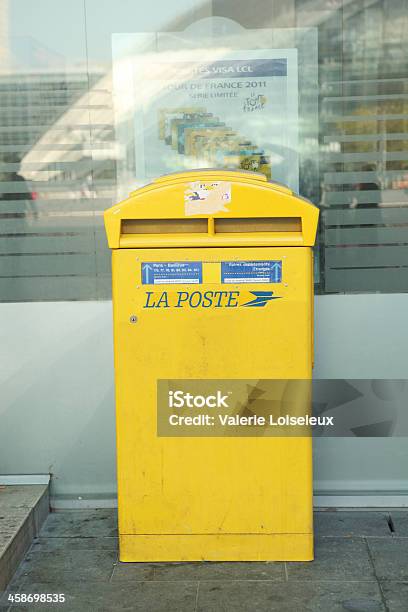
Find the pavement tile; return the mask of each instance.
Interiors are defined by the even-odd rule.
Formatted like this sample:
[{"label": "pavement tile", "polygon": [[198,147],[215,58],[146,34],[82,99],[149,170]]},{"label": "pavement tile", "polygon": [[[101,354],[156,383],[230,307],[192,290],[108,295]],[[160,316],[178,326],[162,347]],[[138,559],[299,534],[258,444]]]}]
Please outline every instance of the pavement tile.
[{"label": "pavement tile", "polygon": [[328,511],[326,512],[316,512],[314,515],[314,523],[315,533],[317,536],[352,537],[391,537],[392,535],[387,522],[388,513],[384,512],[334,511]]},{"label": "pavement tile", "polygon": [[39,537],[34,540],[31,549],[32,552],[50,552],[58,550],[105,550],[118,551],[118,537],[88,537],[84,538],[76,537]]},{"label": "pavement tile", "polygon": [[133,563],[119,563],[115,566],[112,581],[122,581],[139,579],[143,572],[141,565],[149,572],[149,579],[160,581],[201,580],[274,580],[281,581],[285,580],[284,563],[246,562],[192,562],[186,563],[153,563],[149,564]]},{"label": "pavement tile", "polygon": [[381,585],[386,603],[388,608],[388,612],[407,612],[408,608],[408,582],[402,582],[386,581],[381,583]]},{"label": "pavement tile", "polygon": [[288,562],[287,565],[289,581],[300,580],[304,581],[313,580],[320,581],[324,580],[353,581],[374,581],[375,577],[366,544],[364,539],[354,538],[328,538],[315,538],[315,560],[311,562]]},{"label": "pavement tile", "polygon": [[[381,580],[408,581],[408,541],[404,538],[393,538],[387,539],[381,539],[371,538],[367,540],[371,553],[372,558],[375,568],[377,577]],[[406,609],[408,612],[408,599]]]},{"label": "pavement tile", "polygon": [[408,537],[408,511],[390,511],[390,515],[395,529],[394,536],[399,537]]},{"label": "pavement tile", "polygon": [[[268,581],[209,581],[200,583],[198,595],[197,612],[295,612],[344,612],[348,609],[357,612],[383,612],[384,608],[377,583],[357,582],[344,584],[339,582],[303,583],[288,582],[284,583]],[[345,607],[345,602],[354,602],[359,602],[359,607]]]},{"label": "pavement tile", "polygon": [[117,511],[113,509],[99,509],[97,510],[85,510],[66,512],[56,512],[49,515],[40,533],[41,537],[117,537]]},{"label": "pavement tile", "polygon": [[60,609],[66,612],[111,612],[115,611],[128,612],[193,612],[195,605],[197,590],[197,583],[184,581],[173,583],[135,582],[131,585],[127,584],[113,583],[69,582],[54,585],[32,582],[28,583],[21,592],[35,594],[59,593],[65,595],[66,599],[65,603],[57,604],[39,604],[17,605],[13,606],[10,612],[39,612]]},{"label": "pavement tile", "polygon": [[112,574],[113,568],[117,558],[117,553],[113,551],[99,550],[61,550],[50,552],[34,552],[30,551],[21,565],[13,581],[17,584],[24,585],[29,581],[39,583],[51,583],[55,586],[64,581],[108,581]]},{"label": "pavement tile", "polygon": [[195,562],[193,563],[161,563],[155,564],[154,576],[154,580],[179,580],[183,578],[190,580],[270,580],[285,581],[285,575],[284,563],[280,562]]},{"label": "pavement tile", "polygon": [[145,581],[149,581],[153,580],[154,572],[154,563],[125,563],[118,561],[115,565],[111,580],[113,582],[124,582]]}]

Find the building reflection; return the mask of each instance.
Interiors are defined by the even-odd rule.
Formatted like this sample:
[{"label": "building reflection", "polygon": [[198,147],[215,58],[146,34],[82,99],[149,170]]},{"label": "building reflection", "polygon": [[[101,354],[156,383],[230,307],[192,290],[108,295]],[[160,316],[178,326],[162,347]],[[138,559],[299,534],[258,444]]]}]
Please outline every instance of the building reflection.
[{"label": "building reflection", "polygon": [[[111,66],[82,62],[65,64],[65,58],[33,39],[9,37],[9,3],[2,2],[0,25],[0,169],[1,267],[0,290],[7,299],[90,299],[109,296],[109,261],[102,224],[102,213],[116,198],[118,168],[125,168],[129,184],[138,178],[134,173],[134,137],[127,118],[115,122]],[[305,156],[300,163],[300,192],[322,207],[321,260],[321,290],[328,292],[368,291],[406,291],[407,245],[406,232],[408,195],[406,58],[407,44],[400,22],[405,4],[394,2],[393,12],[389,10],[383,0],[367,5],[355,2],[331,3],[323,9],[317,2],[314,11],[306,11],[306,2],[296,4],[299,14],[304,7],[307,27],[318,28],[320,113],[319,118],[320,161]],[[227,14],[238,21],[241,3]],[[127,133],[125,143],[118,136],[123,130]],[[276,156],[286,154],[276,147]]]}]

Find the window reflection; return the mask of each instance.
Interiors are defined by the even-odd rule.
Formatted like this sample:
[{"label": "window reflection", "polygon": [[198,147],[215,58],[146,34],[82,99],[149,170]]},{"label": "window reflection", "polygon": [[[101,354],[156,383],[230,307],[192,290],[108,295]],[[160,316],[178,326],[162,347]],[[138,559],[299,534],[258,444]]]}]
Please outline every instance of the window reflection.
[{"label": "window reflection", "polygon": [[[61,21],[61,6],[47,0],[36,3],[18,0],[1,3],[0,56],[0,300],[100,299],[110,296],[109,259],[102,223],[102,212],[116,199],[117,177],[126,174],[125,189],[138,183],[134,143],[127,119],[115,127],[111,54],[113,34],[133,30],[141,32],[178,32],[204,16],[225,17],[257,32],[254,38],[266,48],[297,47],[299,56],[299,191],[322,208],[322,224],[319,250],[319,290],[323,292],[406,291],[408,276],[408,246],[406,226],[408,221],[407,98],[407,32],[408,16],[403,0],[313,2],[298,0],[285,4],[272,1],[261,11],[243,2],[177,2],[171,9],[163,2],[143,10],[104,0],[104,14],[98,14],[100,4],[93,0],[74,0],[65,10],[65,19]],[[251,170],[270,165],[272,175],[286,153],[278,142],[274,142],[273,156],[262,155],[253,135],[242,134],[242,142],[247,142],[245,162]],[[214,165],[212,135],[202,132],[193,136],[202,144],[197,165]],[[318,64],[313,66],[306,50],[311,43],[302,39],[306,30],[318,32]],[[308,118],[313,116],[317,92],[319,96],[319,156],[308,154],[313,150],[316,127]],[[274,28],[273,41],[264,28]],[[228,118],[216,117],[230,129]],[[237,155],[236,146],[225,150]],[[223,143],[234,137],[225,133]]]},{"label": "window reflection", "polygon": [[408,242],[406,230],[408,197],[404,185],[407,168],[407,104],[406,45],[400,22],[407,19],[402,2],[383,2],[366,5],[358,2],[345,5],[343,12],[344,31],[338,45],[338,64],[342,71],[333,75],[333,67],[336,63],[336,50],[332,48],[327,61],[331,66],[331,71],[322,83],[321,117],[323,128],[322,138],[323,188],[322,198],[325,248],[324,288],[326,292],[395,291],[406,291]]}]

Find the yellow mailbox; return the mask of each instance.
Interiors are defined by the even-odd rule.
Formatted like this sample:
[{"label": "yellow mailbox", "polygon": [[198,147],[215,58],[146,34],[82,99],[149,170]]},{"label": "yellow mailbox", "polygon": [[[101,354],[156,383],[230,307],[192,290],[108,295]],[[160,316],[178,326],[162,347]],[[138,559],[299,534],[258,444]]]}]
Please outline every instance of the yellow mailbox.
[{"label": "yellow mailbox", "polygon": [[[275,434],[278,428],[265,425],[265,413],[283,414],[282,405],[292,405],[286,390],[285,402],[263,399],[260,381],[304,381],[310,386],[313,348],[313,247],[319,209],[281,185],[267,182],[264,176],[249,172],[199,170],[165,176],[130,194],[129,198],[105,212],[106,231],[112,255],[120,552],[121,561],[266,560],[309,560],[313,558],[312,496],[312,448],[310,435]],[[259,399],[264,415],[248,409]]]}]

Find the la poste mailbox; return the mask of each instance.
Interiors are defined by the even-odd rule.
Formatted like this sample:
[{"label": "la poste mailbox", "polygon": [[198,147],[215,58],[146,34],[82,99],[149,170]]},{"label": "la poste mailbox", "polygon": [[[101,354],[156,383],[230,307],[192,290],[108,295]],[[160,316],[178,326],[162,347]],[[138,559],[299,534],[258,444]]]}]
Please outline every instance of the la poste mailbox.
[{"label": "la poste mailbox", "polygon": [[282,185],[267,182],[261,174],[231,171],[199,170],[165,176],[138,190],[105,213],[105,224],[112,256],[120,550],[121,561],[241,560],[309,560],[313,558],[312,500],[312,437],[303,428],[300,434],[290,435],[285,406],[304,413],[310,404],[309,392],[293,392],[293,381],[310,383],[312,372],[313,332],[313,254],[318,216],[317,208]]}]

